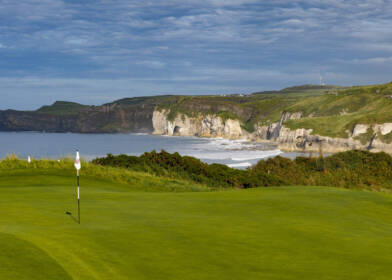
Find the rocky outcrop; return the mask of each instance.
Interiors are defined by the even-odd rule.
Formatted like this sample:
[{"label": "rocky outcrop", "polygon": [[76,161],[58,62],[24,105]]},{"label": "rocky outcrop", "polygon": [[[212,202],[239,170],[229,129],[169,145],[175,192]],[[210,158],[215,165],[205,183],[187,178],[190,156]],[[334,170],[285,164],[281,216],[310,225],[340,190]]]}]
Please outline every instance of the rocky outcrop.
[{"label": "rocky outcrop", "polygon": [[[153,121],[154,133],[167,135],[211,137],[221,137],[235,139],[241,138],[253,141],[266,141],[276,143],[280,149],[287,151],[310,151],[332,153],[356,149],[365,149],[375,151],[383,151],[392,153],[392,144],[385,143],[376,136],[381,135],[385,135],[392,132],[392,123],[379,124],[375,125],[359,124],[355,125],[353,131],[348,133],[349,138],[335,138],[318,135],[313,134],[313,130],[303,128],[292,130],[283,124],[288,120],[294,120],[302,117],[302,113],[298,112],[292,113],[283,111],[280,121],[266,125],[259,124],[255,125],[253,133],[250,133],[241,128],[241,123],[237,120],[230,119],[224,120],[218,116],[209,114],[205,115],[200,114],[193,117],[181,114],[177,115],[173,120],[168,120],[169,111],[165,110],[155,110],[153,114]],[[357,138],[363,134],[368,133],[370,127],[374,133],[367,143],[363,143]]]},{"label": "rocky outcrop", "polygon": [[[351,134],[350,132],[348,138],[335,138],[313,134],[313,129],[303,129],[305,128],[291,130],[283,125],[282,126],[279,131],[279,136],[271,138],[267,136],[276,133],[277,122],[268,126],[258,127],[256,133],[259,133],[256,138],[264,139],[269,141],[273,141],[277,143],[280,149],[287,151],[311,151],[331,153],[339,152],[356,149],[369,150],[377,152],[382,151],[392,153],[392,144],[383,142],[379,137],[379,135],[385,135],[392,132],[392,124],[388,123],[372,125],[364,124],[356,124]],[[360,136],[369,132],[369,128],[373,132],[369,140],[364,143],[359,140]]]},{"label": "rocky outcrop", "polygon": [[378,131],[382,134],[380,135],[385,135],[391,133],[392,131],[392,123],[383,123],[385,124],[377,125],[379,124],[375,125],[374,126],[374,130],[376,131]]},{"label": "rocky outcrop", "polygon": [[[348,138],[335,138],[313,134],[313,129],[303,129],[305,128],[291,130],[283,125],[279,130],[279,133],[277,137],[268,137],[268,135],[273,135],[277,131],[276,127],[280,125],[276,123],[268,126],[257,127],[256,134],[257,132],[256,138],[263,139],[269,141],[273,141],[277,143],[280,149],[287,151],[310,151],[332,153],[356,149],[369,150],[377,152],[382,151],[392,153],[392,144],[383,142],[379,137],[379,135],[385,135],[392,132],[392,124],[378,124],[374,125],[360,124],[355,125],[353,130]],[[359,137],[363,134],[368,133],[370,127],[373,133],[369,140],[364,143],[359,140]]]},{"label": "rocky outcrop", "polygon": [[332,153],[339,152],[356,149],[366,149],[367,146],[362,145],[360,141],[349,138],[333,138],[324,136],[316,135],[312,135],[312,130],[301,129],[291,130],[286,128],[282,131],[282,135],[278,139],[279,148],[286,151],[308,151],[321,152]]},{"label": "rocky outcrop", "polygon": [[362,134],[366,133],[370,126],[366,124],[356,124],[354,128],[351,136],[354,137],[360,136]]}]

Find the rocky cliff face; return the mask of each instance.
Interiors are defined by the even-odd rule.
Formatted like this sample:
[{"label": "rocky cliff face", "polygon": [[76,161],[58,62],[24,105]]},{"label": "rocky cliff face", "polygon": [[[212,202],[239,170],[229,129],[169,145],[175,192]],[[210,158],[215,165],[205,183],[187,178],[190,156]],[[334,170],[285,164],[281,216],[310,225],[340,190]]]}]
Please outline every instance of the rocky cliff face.
[{"label": "rocky cliff face", "polygon": [[[256,126],[255,128],[254,139],[258,139],[276,142],[280,149],[288,151],[321,151],[329,153],[333,153],[338,152],[356,149],[365,149],[375,151],[384,151],[392,154],[392,144],[382,141],[382,137],[392,132],[392,123],[376,124],[377,125],[359,124],[355,125],[352,132],[348,132],[349,136],[348,138],[335,138],[313,134],[313,130],[301,128],[302,129],[291,130],[284,126],[284,122],[290,119],[298,119],[302,117],[302,113],[290,113],[284,112],[279,123],[274,123],[268,126]],[[368,141],[362,142],[360,140],[361,135],[368,134],[370,128],[372,132],[372,136]]]},{"label": "rocky cliff face", "polygon": [[0,131],[35,131],[58,132],[98,133],[133,132],[152,132],[153,130],[151,119],[154,111],[154,106],[137,107],[114,105],[92,106],[88,106],[70,114],[66,112],[61,114],[36,111],[27,112],[10,110],[0,111]]},{"label": "rocky cliff face", "polygon": [[[288,120],[298,119],[302,117],[302,112],[293,113],[283,112],[279,122],[268,125],[255,125],[253,134],[245,131],[238,120],[229,119],[225,120],[218,116],[209,114],[205,115],[199,114],[198,116],[192,117],[180,114],[176,116],[174,120],[168,120],[168,110],[155,110],[153,114],[153,122],[154,134],[186,136],[213,137],[221,137],[233,139],[243,138],[252,141],[266,141],[276,143],[280,149],[288,151],[310,151],[331,153],[355,149],[366,149],[374,151],[384,151],[392,154],[392,144],[386,143],[380,138],[392,132],[392,123],[377,124],[372,126],[358,123],[350,134],[348,138],[334,138],[312,134],[312,129],[302,129],[291,130],[283,125]],[[369,131],[370,127],[375,134],[365,144],[357,138]]]}]

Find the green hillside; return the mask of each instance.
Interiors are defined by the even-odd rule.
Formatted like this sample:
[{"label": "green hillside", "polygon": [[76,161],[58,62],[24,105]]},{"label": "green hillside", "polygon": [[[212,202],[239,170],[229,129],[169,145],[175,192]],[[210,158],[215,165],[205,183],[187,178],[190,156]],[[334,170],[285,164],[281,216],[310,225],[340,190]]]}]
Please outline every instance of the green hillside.
[{"label": "green hillside", "polygon": [[392,122],[392,83],[383,85],[360,87],[354,87],[340,91],[338,94],[330,94],[314,97],[307,98],[288,107],[287,111],[295,112],[300,111],[304,113],[307,117],[299,120],[292,120],[286,124],[292,128],[313,128],[315,134],[336,137],[348,137],[346,130],[352,131],[355,124],[375,124],[379,123]]},{"label": "green hillside", "polygon": [[83,109],[89,108],[87,107],[89,106],[82,105],[77,103],[64,101],[56,101],[56,102],[49,106],[44,106],[39,109],[36,111],[37,113],[55,115],[61,116],[64,115],[76,115]]},{"label": "green hillside", "polygon": [[[390,234],[392,230],[392,196],[387,194],[322,187],[278,187],[210,192],[196,192],[207,188],[184,181],[154,177],[144,173],[92,166],[84,164],[81,175],[81,225],[76,223],[75,179],[71,161],[60,162],[34,162],[32,166],[17,160],[0,162],[0,264],[0,279],[210,279],[392,279],[392,244]],[[66,215],[66,211],[73,212],[72,216]]]}]

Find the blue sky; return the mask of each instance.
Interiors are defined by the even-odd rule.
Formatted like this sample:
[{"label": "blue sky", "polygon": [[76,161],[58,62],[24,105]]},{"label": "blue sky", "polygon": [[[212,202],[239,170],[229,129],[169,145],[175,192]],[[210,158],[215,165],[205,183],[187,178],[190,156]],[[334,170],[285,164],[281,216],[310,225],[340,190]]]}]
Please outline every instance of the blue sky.
[{"label": "blue sky", "polygon": [[306,0],[300,1],[278,0],[194,0],[139,1],[128,0],[0,0],[0,108],[34,109],[57,100],[70,100],[87,104],[100,104],[124,97],[164,94],[248,93],[261,90],[280,89],[288,86],[309,83],[319,83],[320,72],[328,84],[352,85],[390,82],[392,77],[392,1],[374,0],[370,1]]}]

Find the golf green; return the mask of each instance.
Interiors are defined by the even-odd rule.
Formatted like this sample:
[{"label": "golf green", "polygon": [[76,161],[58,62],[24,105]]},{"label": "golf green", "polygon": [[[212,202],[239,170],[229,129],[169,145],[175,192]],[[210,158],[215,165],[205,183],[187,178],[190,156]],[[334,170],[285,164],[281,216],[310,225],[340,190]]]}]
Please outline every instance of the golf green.
[{"label": "golf green", "polygon": [[38,170],[10,174],[2,173],[0,179],[0,279],[229,279],[392,279],[392,196],[387,194],[322,187],[287,187],[209,192],[150,192],[134,191],[132,187],[92,178],[81,178],[81,225],[76,222],[75,178],[64,174],[41,174]]}]

